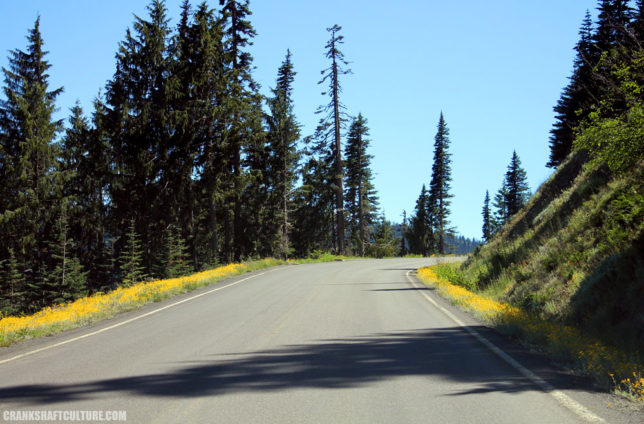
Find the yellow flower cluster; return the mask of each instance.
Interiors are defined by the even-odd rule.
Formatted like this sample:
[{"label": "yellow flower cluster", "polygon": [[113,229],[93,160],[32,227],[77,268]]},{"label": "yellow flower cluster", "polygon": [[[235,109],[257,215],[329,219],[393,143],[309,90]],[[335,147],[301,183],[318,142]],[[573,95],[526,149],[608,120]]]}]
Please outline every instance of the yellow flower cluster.
[{"label": "yellow flower cluster", "polygon": [[7,317],[0,320],[0,346],[6,346],[16,341],[56,333],[64,330],[79,327],[106,318],[111,317],[120,312],[133,309],[143,304],[168,298],[176,294],[183,293],[194,289],[251,270],[246,264],[230,264],[184,277],[146,282],[137,283],[129,287],[121,287],[106,294],[99,293],[91,296],[82,298],[70,303],[47,307],[33,315],[20,317]]},{"label": "yellow flower cluster", "polygon": [[[585,335],[576,328],[559,323],[546,321],[519,308],[478,295],[437,276],[432,267],[418,269],[417,275],[422,281],[435,287],[442,296],[474,313],[490,323],[515,328],[532,340],[540,340],[550,352],[574,359],[582,370],[600,380],[605,380],[610,376],[614,383],[615,389],[627,394],[641,402],[644,397],[644,370],[641,365],[632,361],[623,352],[603,344]],[[624,377],[619,383],[615,382],[614,374]]]}]

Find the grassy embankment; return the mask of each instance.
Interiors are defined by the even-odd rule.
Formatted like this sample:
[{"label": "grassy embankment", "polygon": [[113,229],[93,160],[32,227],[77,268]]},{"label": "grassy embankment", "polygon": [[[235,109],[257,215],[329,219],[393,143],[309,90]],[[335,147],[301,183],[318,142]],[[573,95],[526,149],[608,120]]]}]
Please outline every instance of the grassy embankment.
[{"label": "grassy embankment", "polygon": [[226,265],[187,276],[177,278],[137,283],[128,287],[120,287],[108,293],[99,293],[65,304],[48,307],[32,315],[17,317],[6,317],[0,320],[0,346],[7,346],[18,341],[49,335],[91,324],[98,321],[111,318],[122,312],[133,310],[147,303],[156,302],[209,285],[234,276],[277,265],[333,261],[346,258],[327,254],[319,254],[314,258],[290,260],[267,259]]},{"label": "grassy embankment", "polygon": [[603,165],[588,161],[585,153],[576,153],[543,185],[524,208],[487,244],[461,265],[440,267],[419,272],[427,280],[439,281],[439,289],[456,302],[464,305],[505,332],[518,337],[531,344],[540,346],[556,359],[583,373],[590,375],[603,387],[611,387],[640,401],[644,396],[644,164],[641,160],[626,173],[614,175]]}]

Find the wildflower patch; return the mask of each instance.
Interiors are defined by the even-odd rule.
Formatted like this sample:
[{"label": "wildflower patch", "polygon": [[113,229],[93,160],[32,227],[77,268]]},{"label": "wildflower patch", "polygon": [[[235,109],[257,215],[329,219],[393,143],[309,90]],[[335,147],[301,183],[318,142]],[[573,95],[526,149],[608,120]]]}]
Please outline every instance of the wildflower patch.
[{"label": "wildflower patch", "polygon": [[609,385],[616,391],[634,400],[644,401],[644,367],[617,349],[605,345],[583,334],[579,329],[560,323],[546,321],[517,307],[506,304],[481,296],[438,276],[434,270],[435,266],[418,269],[417,275],[421,281],[435,288],[443,297],[473,313],[483,320],[503,330],[507,330],[533,343],[539,344],[550,354],[558,359],[572,362],[576,369],[595,378],[600,384]]},{"label": "wildflower patch", "polygon": [[128,287],[120,287],[106,294],[100,293],[79,299],[74,302],[47,307],[32,315],[20,317],[7,317],[0,320],[0,346],[7,346],[18,341],[57,333],[62,331],[87,325],[100,320],[113,317],[117,313],[135,309],[147,303],[159,301],[242,273],[277,264],[275,260],[268,259],[250,264],[230,264],[187,276],[169,279],[138,283]]}]

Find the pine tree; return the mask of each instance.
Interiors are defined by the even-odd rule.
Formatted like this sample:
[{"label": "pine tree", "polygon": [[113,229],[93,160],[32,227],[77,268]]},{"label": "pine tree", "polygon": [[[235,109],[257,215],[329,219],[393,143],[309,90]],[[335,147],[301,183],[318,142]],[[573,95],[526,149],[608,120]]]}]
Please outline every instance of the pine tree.
[{"label": "pine tree", "polygon": [[[229,164],[224,142],[226,124],[224,106],[227,98],[222,23],[204,1],[199,5],[191,20],[189,3],[184,2],[175,48],[176,60],[175,70],[180,94],[174,99],[176,120],[183,148],[178,152],[182,165],[179,179],[183,180],[180,191],[180,203],[185,205],[177,217],[188,235],[189,248],[196,268],[200,268],[202,263],[212,265],[218,261],[221,255],[219,231],[224,204],[223,187],[224,174]],[[197,180],[193,181],[193,174],[197,174]]]},{"label": "pine tree", "polygon": [[[109,135],[113,176],[110,186],[114,231],[124,228],[132,218],[136,220],[141,239],[143,255],[142,260],[146,270],[151,270],[164,247],[164,230],[175,212],[172,195],[176,190],[176,165],[170,161],[170,154],[176,147],[173,137],[175,133],[171,117],[171,100],[174,95],[171,89],[177,85],[176,78],[172,73],[174,62],[172,48],[169,42],[170,29],[165,4],[162,0],[152,0],[148,8],[148,20],[136,16],[132,31],[127,29],[125,40],[120,43],[116,59],[116,71],[112,80],[108,82],[106,94],[106,114],[104,126]],[[117,252],[122,250],[125,237],[118,237]]]},{"label": "pine tree", "polygon": [[79,260],[74,253],[74,240],[70,237],[69,230],[67,199],[65,199],[60,209],[60,215],[56,227],[57,237],[55,241],[50,242],[49,252],[51,265],[50,270],[44,277],[44,305],[65,303],[82,297],[87,294],[86,282],[87,272],[85,272]]},{"label": "pine tree", "polygon": [[224,61],[226,65],[227,98],[222,106],[224,110],[223,145],[227,147],[227,160],[229,164],[225,178],[230,182],[227,192],[227,209],[224,224],[224,252],[227,260],[240,260],[244,246],[243,238],[246,224],[242,216],[242,196],[245,186],[242,165],[242,152],[254,146],[258,140],[250,139],[261,132],[261,106],[257,92],[258,87],[251,75],[252,65],[252,55],[245,49],[252,44],[252,39],[256,33],[247,17],[251,15],[248,1],[220,0],[221,10],[221,19],[224,29]]},{"label": "pine tree", "polygon": [[366,252],[366,247],[371,238],[370,227],[376,222],[378,201],[372,179],[372,174],[370,163],[373,156],[367,153],[370,141],[368,138],[369,132],[366,119],[360,113],[351,124],[345,147],[345,163],[346,173],[345,182],[346,191],[345,200],[347,211],[349,215],[349,239],[353,242],[357,252],[360,256],[364,256]]},{"label": "pine tree", "polygon": [[599,53],[609,51],[612,47],[623,46],[627,43],[628,36],[627,31],[633,16],[633,9],[629,6],[630,0],[600,0],[599,11],[597,23],[597,29],[594,36],[594,43],[596,48]]},{"label": "pine tree", "polygon": [[55,199],[60,196],[60,183],[57,166],[58,147],[55,139],[62,127],[62,122],[53,119],[56,97],[62,92],[62,88],[49,90],[48,76],[47,72],[51,65],[45,59],[47,52],[43,50],[43,41],[40,31],[40,17],[28,34],[28,45],[26,51],[16,50],[10,52],[9,69],[3,68],[5,84],[4,89],[5,99],[0,104],[0,147],[2,175],[0,233],[3,239],[0,249],[0,259],[10,258],[9,252],[13,251],[17,262],[24,265],[24,279],[29,282],[27,287],[28,297],[34,305],[42,303],[42,283],[47,261],[47,246],[54,237],[53,230],[57,215]]},{"label": "pine tree", "polygon": [[337,240],[336,236],[334,207],[336,190],[334,184],[333,160],[334,152],[327,142],[328,129],[329,123],[323,123],[317,127],[314,135],[305,137],[304,141],[305,147],[304,153],[306,160],[301,171],[302,183],[296,191],[295,202],[294,225],[292,234],[294,247],[298,256],[306,256],[317,250],[328,251],[332,250]]},{"label": "pine tree", "polygon": [[131,219],[128,231],[125,235],[125,243],[119,259],[120,267],[120,275],[122,286],[129,286],[133,284],[144,280],[148,278],[144,271],[144,267],[142,264],[143,253],[140,239],[135,227],[135,220]]},{"label": "pine tree", "polygon": [[367,250],[368,255],[373,257],[380,258],[396,256],[398,253],[397,249],[398,241],[394,236],[393,225],[387,220],[383,214],[375,225],[374,240]]},{"label": "pine tree", "polygon": [[167,259],[165,269],[165,277],[170,278],[174,278],[184,276],[189,274],[194,271],[191,266],[187,247],[184,238],[182,237],[180,228],[172,224],[168,226],[166,233],[167,253]]},{"label": "pine tree", "polygon": [[[344,176],[341,141],[341,132],[346,120],[346,114],[344,106],[340,101],[339,96],[341,92],[340,75],[350,74],[351,70],[343,68],[349,64],[344,58],[344,54],[340,51],[340,47],[344,42],[344,37],[338,33],[343,29],[337,25],[326,29],[331,33],[331,37],[325,46],[326,51],[325,57],[331,61],[331,65],[322,71],[323,78],[317,84],[329,83],[329,91],[321,93],[324,95],[328,94],[331,100],[327,105],[318,109],[317,113],[327,113],[321,120],[321,126],[325,127],[327,134],[332,140],[333,145],[334,183],[336,192],[335,197],[335,244],[336,252],[341,254],[345,252],[345,230],[344,193],[343,182]],[[332,125],[324,125],[325,122]]]},{"label": "pine tree", "polygon": [[485,199],[484,200],[484,205],[482,211],[483,222],[482,229],[483,238],[485,242],[489,242],[492,234],[492,227],[490,211],[489,203],[490,203],[489,193],[486,189]]},{"label": "pine tree", "polygon": [[530,196],[530,190],[527,181],[527,175],[525,171],[521,166],[521,162],[515,150],[513,154],[505,176],[507,195],[505,202],[507,210],[508,218],[516,214],[527,202]]},{"label": "pine tree", "polygon": [[267,137],[270,156],[268,175],[269,179],[269,184],[274,193],[268,209],[273,210],[272,227],[277,226],[277,232],[270,228],[264,229],[269,232],[279,234],[278,245],[272,251],[279,257],[286,259],[291,251],[290,234],[292,226],[290,214],[292,207],[292,195],[299,156],[296,143],[300,136],[299,126],[293,113],[292,86],[294,79],[295,73],[291,59],[291,52],[287,51],[286,57],[278,71],[276,87],[272,89],[273,97],[267,100],[270,112],[266,117],[268,132]]},{"label": "pine tree", "polygon": [[401,242],[399,250],[399,256],[403,257],[407,255],[408,254],[408,250],[406,238],[407,228],[407,214],[405,210],[403,210],[402,216],[403,218],[401,226]]},{"label": "pine tree", "polygon": [[587,11],[579,32],[580,39],[575,47],[576,57],[574,62],[573,71],[569,84],[565,87],[557,104],[553,109],[556,113],[555,122],[550,132],[550,155],[547,167],[556,167],[563,162],[572,149],[572,145],[576,129],[587,116],[593,104],[597,102],[595,95],[596,85],[593,74],[593,65],[598,61],[592,37],[592,23],[590,12]]},{"label": "pine tree", "polygon": [[0,316],[5,316],[16,315],[20,312],[25,310],[26,304],[25,294],[26,285],[24,275],[24,268],[18,261],[12,249],[10,249],[8,259],[2,261],[2,266],[0,266],[2,281],[0,285]]},{"label": "pine tree", "polygon": [[427,208],[429,197],[425,185],[423,185],[421,192],[417,200],[414,214],[410,219],[410,223],[406,234],[409,244],[410,253],[427,256],[432,252],[434,245],[434,237],[432,224],[427,212]]},{"label": "pine tree", "polygon": [[504,178],[501,186],[495,195],[492,205],[494,208],[494,214],[491,220],[491,234],[493,235],[497,233],[503,226],[509,218],[508,208],[507,203],[508,193],[507,186],[507,182],[505,178]]},{"label": "pine tree", "polygon": [[428,207],[428,215],[433,218],[433,231],[436,238],[436,246],[438,253],[443,254],[447,252],[447,236],[453,235],[453,230],[449,225],[449,214],[450,198],[454,197],[449,193],[451,177],[451,161],[449,151],[449,131],[446,125],[442,112],[441,111],[434,146],[434,160],[432,168],[432,176],[430,184]]}]

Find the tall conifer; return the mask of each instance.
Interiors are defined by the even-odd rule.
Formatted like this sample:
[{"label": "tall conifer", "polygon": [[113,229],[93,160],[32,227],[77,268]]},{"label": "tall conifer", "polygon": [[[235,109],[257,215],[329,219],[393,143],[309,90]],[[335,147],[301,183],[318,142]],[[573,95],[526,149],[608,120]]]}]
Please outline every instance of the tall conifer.
[{"label": "tall conifer", "polygon": [[433,219],[434,233],[436,240],[436,246],[438,253],[443,254],[447,252],[447,238],[453,234],[453,229],[450,227],[448,218],[450,213],[449,207],[451,203],[449,199],[454,196],[449,193],[451,179],[451,162],[449,150],[449,130],[445,122],[442,111],[441,112],[435,138],[434,149],[434,160],[432,168],[432,175],[430,184],[428,206],[428,215]]},{"label": "tall conifer", "polygon": [[491,222],[490,207],[489,203],[490,203],[489,193],[486,189],[486,191],[482,213],[483,222],[482,229],[483,239],[487,242],[490,240],[492,232]]},{"label": "tall conifer", "polygon": [[33,308],[43,303],[42,283],[48,260],[48,245],[55,237],[53,229],[56,221],[61,187],[57,166],[58,146],[55,139],[62,127],[61,121],[53,119],[56,97],[62,92],[62,88],[49,90],[48,71],[51,66],[45,59],[47,52],[43,50],[43,40],[40,31],[40,18],[37,18],[27,37],[28,43],[26,51],[16,50],[10,52],[9,69],[3,68],[5,100],[0,103],[0,136],[3,182],[0,216],[0,232],[3,238],[0,249],[0,259],[7,259],[12,251],[17,262],[23,264],[28,293]]},{"label": "tall conifer", "polygon": [[372,157],[367,151],[370,142],[367,121],[360,113],[352,122],[348,134],[345,149],[345,165],[346,173],[345,182],[346,192],[345,201],[349,219],[349,238],[354,244],[355,251],[361,256],[365,255],[367,246],[371,238],[370,229],[376,222],[378,201],[372,179],[370,164]]},{"label": "tall conifer", "polygon": [[338,33],[343,29],[337,25],[326,29],[332,35],[325,46],[326,50],[325,57],[331,61],[330,66],[321,72],[323,76],[318,84],[329,83],[328,91],[321,93],[330,96],[330,101],[327,105],[319,108],[317,112],[326,114],[321,121],[331,123],[325,126],[332,141],[334,172],[335,198],[335,242],[336,252],[341,254],[345,252],[345,229],[344,190],[343,186],[344,174],[342,155],[341,134],[346,118],[345,106],[340,101],[341,86],[339,77],[352,72],[344,67],[348,65],[340,48],[344,41],[344,37]]},{"label": "tall conifer", "polygon": [[292,197],[299,155],[296,142],[300,137],[299,125],[296,120],[293,110],[292,89],[295,73],[291,59],[291,54],[288,50],[286,56],[278,71],[276,86],[272,91],[274,96],[267,101],[270,111],[266,118],[268,129],[267,139],[270,158],[268,171],[269,183],[273,192],[270,203],[267,207],[274,219],[268,221],[273,224],[263,231],[276,232],[278,242],[273,253],[280,257],[287,258],[291,250],[290,233],[292,226],[290,212],[292,208]]}]

